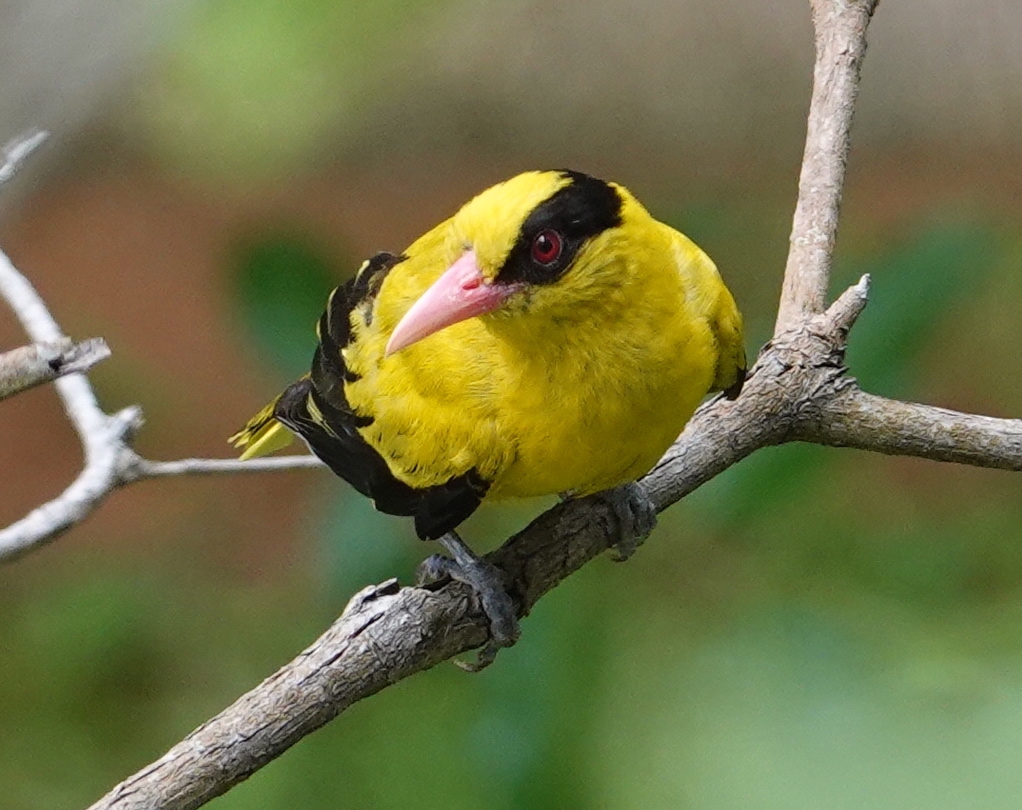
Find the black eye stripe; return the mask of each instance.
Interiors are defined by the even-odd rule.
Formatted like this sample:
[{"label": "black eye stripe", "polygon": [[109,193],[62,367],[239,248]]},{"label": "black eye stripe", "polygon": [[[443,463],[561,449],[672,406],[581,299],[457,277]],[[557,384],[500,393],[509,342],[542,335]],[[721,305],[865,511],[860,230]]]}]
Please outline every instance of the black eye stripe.
[{"label": "black eye stripe", "polygon": [[[542,284],[555,282],[569,269],[579,248],[590,238],[621,224],[622,199],[615,189],[602,180],[578,172],[564,171],[560,174],[572,181],[534,209],[523,223],[516,241],[495,280],[499,283],[519,283]],[[544,265],[533,260],[532,247],[534,239],[545,230],[555,231],[562,237],[563,245],[557,260]]]}]

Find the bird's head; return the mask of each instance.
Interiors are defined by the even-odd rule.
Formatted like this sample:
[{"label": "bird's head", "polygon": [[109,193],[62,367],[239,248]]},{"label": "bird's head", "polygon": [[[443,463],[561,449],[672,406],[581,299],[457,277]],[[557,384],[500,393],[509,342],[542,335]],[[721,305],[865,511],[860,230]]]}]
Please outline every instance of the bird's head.
[{"label": "bird's head", "polygon": [[471,200],[447,223],[446,270],[411,306],[392,332],[385,352],[389,355],[447,327],[470,318],[484,316],[494,323],[526,325],[538,318],[568,320],[585,317],[586,305],[614,294],[621,285],[621,257],[631,241],[623,226],[628,219],[653,220],[625,189],[584,174],[568,171],[527,172],[490,188]]}]

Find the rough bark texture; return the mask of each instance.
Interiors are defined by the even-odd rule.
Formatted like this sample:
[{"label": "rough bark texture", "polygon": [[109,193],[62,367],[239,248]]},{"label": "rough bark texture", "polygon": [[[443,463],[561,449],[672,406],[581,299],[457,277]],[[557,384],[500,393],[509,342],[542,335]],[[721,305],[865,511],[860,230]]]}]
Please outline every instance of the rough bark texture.
[{"label": "rough bark texture", "polygon": [[817,417],[803,426],[799,434],[806,440],[829,445],[865,449],[892,455],[918,456],[941,461],[1018,471],[1022,471],[1022,420],[965,414],[937,407],[888,399],[867,393],[857,388],[850,388],[844,395],[823,403]]}]

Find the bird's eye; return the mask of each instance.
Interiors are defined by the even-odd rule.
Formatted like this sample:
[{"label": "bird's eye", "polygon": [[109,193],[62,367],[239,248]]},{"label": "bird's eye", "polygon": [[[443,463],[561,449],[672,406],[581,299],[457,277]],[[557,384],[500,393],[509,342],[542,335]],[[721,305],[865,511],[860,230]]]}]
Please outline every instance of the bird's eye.
[{"label": "bird's eye", "polygon": [[563,243],[560,234],[552,230],[545,230],[537,234],[532,243],[531,253],[534,260],[542,265],[549,265],[555,262],[561,255]]}]

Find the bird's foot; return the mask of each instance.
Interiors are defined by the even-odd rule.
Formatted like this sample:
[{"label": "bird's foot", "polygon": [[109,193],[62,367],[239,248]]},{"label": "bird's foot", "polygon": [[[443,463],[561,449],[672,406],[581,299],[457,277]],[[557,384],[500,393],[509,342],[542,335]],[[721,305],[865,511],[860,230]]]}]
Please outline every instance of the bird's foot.
[{"label": "bird's foot", "polygon": [[490,623],[490,639],[480,652],[475,662],[455,661],[459,666],[471,672],[478,672],[491,664],[501,648],[513,645],[521,634],[515,606],[505,588],[504,575],[498,568],[485,561],[468,548],[456,533],[450,532],[437,540],[451,556],[433,555],[425,560],[418,569],[418,579],[420,584],[435,582],[445,578],[453,579],[469,585],[477,594],[482,609]]},{"label": "bird's foot", "polygon": [[610,506],[618,520],[620,538],[611,549],[612,560],[622,562],[630,558],[637,548],[645,541],[657,523],[657,510],[642,485],[637,482],[629,483],[603,492],[598,495]]}]

